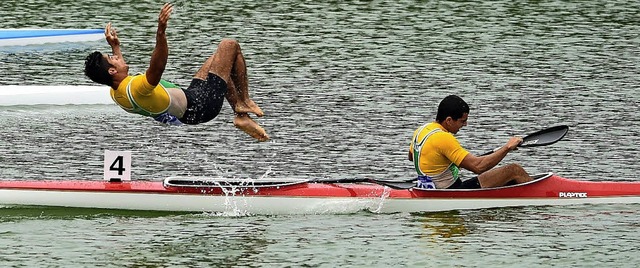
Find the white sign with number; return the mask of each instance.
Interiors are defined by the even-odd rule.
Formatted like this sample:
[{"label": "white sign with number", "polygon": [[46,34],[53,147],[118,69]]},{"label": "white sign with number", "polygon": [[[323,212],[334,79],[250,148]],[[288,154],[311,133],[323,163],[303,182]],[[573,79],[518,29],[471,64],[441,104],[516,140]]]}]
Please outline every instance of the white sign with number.
[{"label": "white sign with number", "polygon": [[104,180],[113,181],[131,181],[131,151],[113,151],[105,150],[104,159]]}]

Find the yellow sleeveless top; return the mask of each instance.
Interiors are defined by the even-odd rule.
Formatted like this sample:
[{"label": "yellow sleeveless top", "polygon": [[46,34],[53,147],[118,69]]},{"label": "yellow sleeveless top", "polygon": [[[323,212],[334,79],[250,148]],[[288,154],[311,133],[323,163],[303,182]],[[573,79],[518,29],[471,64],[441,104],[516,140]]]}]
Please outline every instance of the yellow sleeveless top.
[{"label": "yellow sleeveless top", "polygon": [[123,109],[129,112],[154,117],[166,112],[170,105],[171,99],[167,88],[178,88],[177,86],[163,80],[156,86],[149,84],[145,74],[140,74],[133,76],[128,76],[122,81],[117,89],[118,90],[111,88],[110,93],[112,99]]}]

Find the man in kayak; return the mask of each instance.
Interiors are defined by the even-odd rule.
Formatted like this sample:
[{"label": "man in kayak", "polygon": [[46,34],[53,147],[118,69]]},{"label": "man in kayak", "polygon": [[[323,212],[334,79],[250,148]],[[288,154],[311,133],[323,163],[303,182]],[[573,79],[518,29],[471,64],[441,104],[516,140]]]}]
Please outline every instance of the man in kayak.
[{"label": "man in kayak", "polygon": [[[486,188],[502,186],[512,181],[516,183],[524,183],[532,180],[526,171],[518,164],[511,164],[500,167],[494,168],[508,153],[516,149],[523,139],[519,137],[512,137],[506,144],[489,155],[477,156],[470,153],[462,147],[454,136],[462,127],[467,125],[468,115],[470,110],[468,104],[461,98],[455,95],[451,95],[444,98],[439,105],[435,121],[424,125],[414,132],[409,151],[409,160],[413,162],[418,175],[418,187],[422,188],[455,189],[463,189]],[[462,181],[459,172],[460,167],[479,175],[470,179]]]},{"label": "man in kayak", "polygon": [[112,50],[112,56],[95,51],[85,59],[85,73],[92,81],[112,87],[110,93],[115,103],[126,111],[152,117],[158,121],[172,125],[205,123],[216,117],[221,110],[225,97],[235,112],[234,125],[259,141],[265,141],[270,139],[264,130],[247,114],[252,113],[259,117],[263,116],[262,110],[249,98],[247,72],[244,58],[237,40],[225,39],[220,42],[216,53],[209,57],[198,71],[187,89],[183,89],[161,78],[168,60],[168,46],[165,32],[173,6],[167,3],[163,6],[159,15],[156,36],[156,44],[152,54],[149,66],[145,73],[132,76],[121,52],[119,38],[109,22],[105,29],[105,37]]}]

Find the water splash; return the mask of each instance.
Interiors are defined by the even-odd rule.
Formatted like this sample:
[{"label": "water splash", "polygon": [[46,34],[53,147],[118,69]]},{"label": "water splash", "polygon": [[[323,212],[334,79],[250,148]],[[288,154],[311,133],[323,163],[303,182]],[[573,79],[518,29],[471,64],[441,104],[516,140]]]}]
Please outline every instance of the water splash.
[{"label": "water splash", "polygon": [[391,192],[391,188],[386,186],[385,186],[382,194],[378,200],[378,201],[376,209],[372,210],[371,211],[371,212],[376,213],[381,213],[385,200],[389,197]]},{"label": "water splash", "polygon": [[[252,216],[248,211],[249,205],[247,201],[248,196],[245,195],[248,190],[258,194],[260,182],[271,180],[272,182],[274,178],[268,178],[272,171],[269,167],[258,179],[248,178],[239,178],[232,176],[230,177],[224,176],[230,172],[218,166],[215,166],[216,173],[216,177],[193,177],[189,176],[185,177],[174,177],[176,178],[180,178],[196,180],[206,180],[210,182],[215,189],[220,189],[225,197],[224,204],[224,208],[222,212],[206,212],[206,215],[224,217],[239,217]],[[211,190],[209,189],[202,189],[202,194],[209,194]]]}]

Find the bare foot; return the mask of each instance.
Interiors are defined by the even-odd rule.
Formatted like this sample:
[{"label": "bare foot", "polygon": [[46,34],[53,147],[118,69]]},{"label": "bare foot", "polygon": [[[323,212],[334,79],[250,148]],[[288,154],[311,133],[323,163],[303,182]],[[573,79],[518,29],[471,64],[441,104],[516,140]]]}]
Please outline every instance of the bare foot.
[{"label": "bare foot", "polygon": [[237,114],[241,114],[243,113],[245,114],[250,113],[254,114],[259,117],[261,117],[265,114],[263,112],[259,107],[259,106],[249,99],[250,100],[244,101],[240,101],[235,104],[234,110]]},{"label": "bare foot", "polygon": [[264,114],[260,107],[252,100],[251,99],[247,99],[243,102],[252,110],[251,114],[252,113],[259,117],[262,117]]},{"label": "bare foot", "polygon": [[260,141],[265,141],[269,139],[268,135],[267,135],[265,130],[261,127],[252,119],[245,113],[238,113],[234,119],[233,125],[242,130],[249,135],[254,138]]}]

